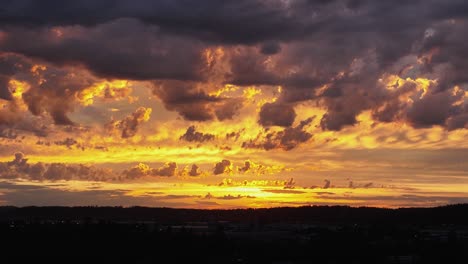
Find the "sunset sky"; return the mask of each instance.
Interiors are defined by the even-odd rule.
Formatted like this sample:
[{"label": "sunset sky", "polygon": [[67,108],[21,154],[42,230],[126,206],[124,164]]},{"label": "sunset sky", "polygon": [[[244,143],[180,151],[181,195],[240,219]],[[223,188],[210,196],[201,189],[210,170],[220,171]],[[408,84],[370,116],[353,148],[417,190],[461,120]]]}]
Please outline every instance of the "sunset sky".
[{"label": "sunset sky", "polygon": [[371,0],[206,0],[202,1],[166,0],[82,0],[78,1],[40,0],[2,0],[0,4],[0,205],[107,205],[200,208],[230,208],[317,205],[337,205],[397,207],[428,206],[468,202],[468,0],[375,1]]}]

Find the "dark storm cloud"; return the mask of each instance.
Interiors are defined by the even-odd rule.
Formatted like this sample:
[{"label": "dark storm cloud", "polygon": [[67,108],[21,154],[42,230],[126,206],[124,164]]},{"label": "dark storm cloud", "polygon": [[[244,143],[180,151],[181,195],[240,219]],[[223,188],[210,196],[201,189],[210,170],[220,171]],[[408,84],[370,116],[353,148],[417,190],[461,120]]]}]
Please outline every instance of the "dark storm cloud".
[{"label": "dark storm cloud", "polygon": [[[200,45],[193,41],[174,36],[163,35],[158,28],[146,26],[137,21],[128,19],[121,19],[105,24],[101,24],[91,28],[85,27],[77,27],[57,29],[47,27],[35,29],[25,28],[9,28],[8,33],[0,45],[2,50],[39,58],[60,65],[80,65],[84,66],[99,76],[113,78],[146,80],[151,79],[168,79],[193,80],[202,78],[197,72],[201,65]],[[35,41],[25,41],[29,39]]]},{"label": "dark storm cloud", "polygon": [[411,123],[416,127],[429,127],[433,125],[443,125],[452,112],[457,111],[453,105],[454,102],[453,97],[443,92],[440,93],[425,95],[422,99],[415,102],[408,112],[408,118]]},{"label": "dark storm cloud", "polygon": [[406,107],[406,103],[399,100],[399,97],[402,96],[408,95],[412,93],[416,90],[416,83],[406,83],[396,89],[396,90],[391,92],[387,90],[387,94],[386,98],[390,98],[384,102],[380,108],[374,109],[372,115],[375,120],[382,122],[392,122],[392,121],[404,119],[404,112],[401,111]]},{"label": "dark storm cloud", "polygon": [[[468,7],[467,3],[459,0],[445,1],[401,1],[389,3],[370,1],[342,0],[324,1],[320,0],[304,1],[264,1],[230,0],[221,2],[214,0],[207,0],[200,2],[135,0],[130,3],[124,0],[110,0],[66,2],[57,0],[7,0],[2,2],[1,10],[2,14],[0,21],[4,24],[9,25],[41,26],[48,25],[79,25],[92,26],[125,17],[134,18],[149,24],[157,25],[169,32],[191,35],[201,38],[233,43],[251,43],[271,39],[289,40],[302,37],[304,33],[310,33],[319,31],[318,25],[334,20],[338,17],[330,17],[330,13],[341,15],[336,24],[332,25],[335,30],[343,30],[355,28],[356,26],[389,29],[396,27],[403,23],[408,23],[412,12],[422,18],[441,19],[464,17],[465,13],[461,11]],[[401,11],[399,21],[385,21],[384,18],[389,18]],[[362,16],[370,16],[373,20],[364,20]],[[433,8],[420,9],[423,4]],[[344,24],[345,20],[352,23]]]},{"label": "dark storm cloud", "polygon": [[307,119],[300,122],[301,123],[294,127],[288,127],[283,130],[275,132],[275,131],[266,133],[264,136],[260,135],[255,139],[249,141],[243,142],[242,147],[245,148],[259,148],[267,150],[278,149],[282,149],[287,151],[291,150],[295,148],[302,143],[309,141],[313,135],[304,129],[311,124],[315,117],[312,117]]},{"label": "dark storm cloud", "polygon": [[[397,1],[342,0],[254,1],[156,1],[144,0],[128,2],[123,0],[79,1],[72,2],[53,0],[7,0],[0,3],[0,51],[21,54],[61,66],[68,65],[85,67],[99,77],[139,80],[157,80],[164,83],[156,86],[153,91],[163,102],[167,109],[178,112],[184,119],[195,121],[220,120],[232,119],[242,106],[242,100],[210,96],[209,80],[212,72],[203,55],[207,48],[221,46],[225,51],[227,67],[216,84],[229,83],[243,86],[252,85],[281,85],[283,91],[274,105],[263,106],[259,122],[265,126],[292,126],[294,104],[302,101],[313,100],[327,111],[319,123],[323,130],[338,130],[357,124],[357,115],[369,109],[377,120],[383,122],[403,121],[415,127],[442,126],[450,130],[467,127],[468,111],[464,97],[453,95],[452,88],[467,89],[468,54],[466,49],[467,3],[461,0]],[[32,114],[48,113],[57,124],[75,124],[66,115],[74,109],[73,94],[64,89],[32,89],[23,96]],[[390,92],[379,82],[383,76],[399,74],[403,79],[422,77],[438,81],[422,96],[412,95],[413,104],[403,103],[396,92]],[[0,98],[11,100],[11,91],[5,87],[9,76],[16,75],[14,66],[3,67],[0,63]],[[270,116],[268,110],[278,113],[290,113],[279,120]],[[78,89],[71,84],[70,92]],[[432,110],[423,113],[429,105]]]},{"label": "dark storm cloud", "polygon": [[230,64],[230,72],[227,76],[227,81],[236,85],[246,86],[251,85],[262,85],[260,84],[271,85],[280,84],[282,81],[280,76],[279,76],[265,65],[265,59],[263,56],[259,56],[257,50],[249,48],[238,48],[232,55],[229,62]]},{"label": "dark storm cloud", "polygon": [[267,103],[262,106],[260,113],[258,123],[265,127],[272,126],[277,126],[288,127],[292,125],[295,119],[296,115],[295,111],[292,105],[273,103]]},{"label": "dark storm cloud", "polygon": [[285,5],[280,2],[268,1],[237,1],[232,0],[220,2],[215,0],[209,0],[201,2],[179,1],[162,1],[138,0],[130,2],[123,0],[109,0],[91,1],[87,0],[71,3],[55,0],[48,0],[40,1],[36,0],[10,1],[3,1],[1,8],[2,14],[0,21],[4,24],[13,25],[34,26],[57,25],[77,25],[92,26],[125,17],[136,19],[145,23],[159,26],[165,31],[177,34],[184,34],[212,41],[230,43],[252,43],[263,40],[271,39],[279,36],[286,39],[301,32],[298,28],[301,22],[292,15],[285,13]]},{"label": "dark storm cloud", "polygon": [[188,127],[186,132],[180,138],[180,140],[184,140],[190,142],[198,142],[202,143],[202,142],[214,140],[215,136],[212,134],[199,132],[197,131],[196,130],[195,126],[191,126],[189,127]]},{"label": "dark storm cloud", "polygon": [[218,105],[218,107],[214,109],[214,112],[216,116],[219,121],[227,120],[231,120],[238,114],[240,110],[243,106],[243,99],[239,98],[225,98],[223,103]]},{"label": "dark storm cloud", "polygon": [[261,53],[265,54],[266,55],[272,55],[280,52],[281,48],[281,46],[276,42],[268,42],[263,44],[262,43],[261,49]]},{"label": "dark storm cloud", "polygon": [[214,119],[214,114],[211,108],[212,104],[221,101],[221,99],[207,94],[204,90],[198,89],[195,83],[178,81],[164,81],[162,82],[156,82],[153,89],[153,93],[161,99],[167,109],[173,111],[177,111],[184,119],[194,121],[205,121]]},{"label": "dark storm cloud", "polygon": [[232,119],[237,114],[243,105],[243,100],[240,98],[231,98],[219,97],[208,94],[208,91],[206,87],[209,83],[190,82],[178,81],[174,80],[170,81],[154,81],[153,89],[153,93],[160,98],[165,106],[165,108],[171,111],[177,111],[185,120],[194,121],[205,121],[212,120],[216,118],[221,121],[228,119]]},{"label": "dark storm cloud", "polygon": [[[35,120],[21,111],[18,105],[23,101],[32,115],[38,117],[46,115],[50,116],[53,122],[58,125],[74,125],[75,123],[69,119],[68,114],[73,111],[77,102],[76,94],[85,89],[94,83],[97,79],[89,74],[79,70],[74,71],[67,69],[58,68],[51,65],[45,65],[37,64],[32,60],[21,55],[0,52],[0,74],[6,82],[9,95],[3,98],[9,101],[9,108],[0,110],[0,124],[8,124],[10,128],[21,130],[29,131],[39,136],[45,136],[47,129],[44,124],[40,124]],[[23,89],[22,93],[19,98],[12,98],[10,93],[17,89]]]},{"label": "dark storm cloud", "polygon": [[449,130],[453,130],[463,128],[468,128],[468,110],[465,106],[465,113],[452,117],[447,120],[447,129]]},{"label": "dark storm cloud", "polygon": [[[88,74],[77,72],[71,72],[67,70],[54,67],[47,67],[43,69],[38,68],[30,78],[28,84],[34,86],[23,94],[23,99],[27,105],[30,112],[34,115],[38,116],[47,113],[52,117],[56,124],[64,125],[74,124],[67,116],[67,113],[72,112],[74,108],[75,98],[76,93],[83,90],[91,85],[96,79]],[[24,71],[32,71],[34,65],[26,65]]]}]

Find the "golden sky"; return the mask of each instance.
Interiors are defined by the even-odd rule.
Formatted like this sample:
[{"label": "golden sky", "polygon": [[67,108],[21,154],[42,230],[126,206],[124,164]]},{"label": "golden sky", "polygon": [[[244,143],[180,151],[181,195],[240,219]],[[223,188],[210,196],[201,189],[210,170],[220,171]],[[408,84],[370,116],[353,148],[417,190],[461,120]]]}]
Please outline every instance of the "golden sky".
[{"label": "golden sky", "polygon": [[[462,14],[450,13],[459,2],[449,0],[445,5],[429,4],[435,13],[418,11],[419,3],[409,3],[389,8],[383,3],[354,4],[337,0],[326,4],[319,1],[239,1],[224,5],[208,0],[198,9],[174,0],[174,6],[142,0],[132,5],[117,1],[108,9],[90,3],[58,4],[73,15],[65,16],[60,12],[36,5],[38,1],[26,1],[22,7],[6,2],[0,32],[0,205],[132,205],[195,208],[230,208],[317,205],[341,205],[395,207],[426,206],[468,202],[468,87],[465,31],[468,21]],[[82,16],[81,10],[95,9],[99,15]],[[385,19],[396,14],[401,18],[391,24]]]}]

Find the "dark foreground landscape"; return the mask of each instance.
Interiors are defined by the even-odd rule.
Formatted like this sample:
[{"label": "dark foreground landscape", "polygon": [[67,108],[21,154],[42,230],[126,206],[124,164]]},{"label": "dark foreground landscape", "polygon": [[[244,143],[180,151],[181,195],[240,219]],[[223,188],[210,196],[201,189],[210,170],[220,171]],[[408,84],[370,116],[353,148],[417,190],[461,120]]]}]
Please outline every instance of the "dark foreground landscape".
[{"label": "dark foreground landscape", "polygon": [[355,208],[340,206],[326,206],[291,208],[223,210],[200,210],[134,207],[130,208],[112,207],[0,207],[0,233],[2,241],[2,259],[23,259],[36,255],[36,261],[56,260],[68,263],[102,260],[106,263],[118,262],[137,263],[468,263],[468,204],[433,208],[386,209],[372,208]]}]

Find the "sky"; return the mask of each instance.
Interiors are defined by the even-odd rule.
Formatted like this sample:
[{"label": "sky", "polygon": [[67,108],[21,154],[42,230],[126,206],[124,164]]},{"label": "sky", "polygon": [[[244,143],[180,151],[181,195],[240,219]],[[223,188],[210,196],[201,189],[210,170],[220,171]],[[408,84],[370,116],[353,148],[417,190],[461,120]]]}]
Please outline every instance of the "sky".
[{"label": "sky", "polygon": [[186,208],[257,208],[282,206],[333,205],[395,207],[423,207],[468,202],[468,34],[468,2],[463,0],[374,1],[370,0],[210,0],[199,1],[177,0],[90,0],[70,1],[48,0],[3,0],[0,4],[0,205],[30,206],[55,205],[147,206]]}]

